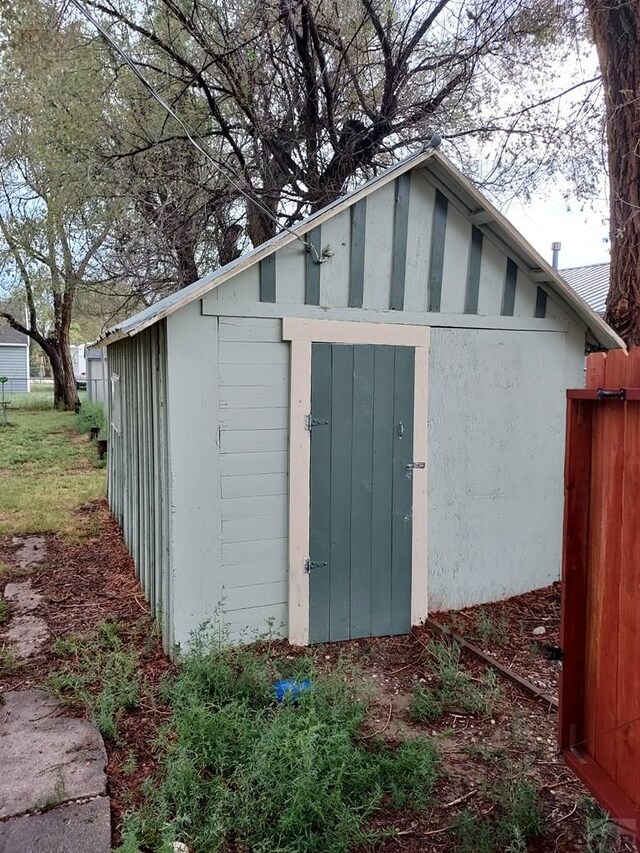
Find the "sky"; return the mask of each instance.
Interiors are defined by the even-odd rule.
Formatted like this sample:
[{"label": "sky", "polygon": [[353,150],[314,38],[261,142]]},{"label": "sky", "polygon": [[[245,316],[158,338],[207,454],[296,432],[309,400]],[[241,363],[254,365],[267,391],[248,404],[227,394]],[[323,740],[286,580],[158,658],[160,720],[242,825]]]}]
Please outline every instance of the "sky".
[{"label": "sky", "polygon": [[545,197],[534,199],[528,205],[515,201],[502,211],[511,222],[549,263],[552,258],[551,244],[556,241],[561,243],[559,262],[560,269],[599,263],[607,263],[609,259],[608,222],[608,207],[606,199],[597,199],[583,209],[580,201],[569,202],[569,208],[560,188],[545,192]]}]

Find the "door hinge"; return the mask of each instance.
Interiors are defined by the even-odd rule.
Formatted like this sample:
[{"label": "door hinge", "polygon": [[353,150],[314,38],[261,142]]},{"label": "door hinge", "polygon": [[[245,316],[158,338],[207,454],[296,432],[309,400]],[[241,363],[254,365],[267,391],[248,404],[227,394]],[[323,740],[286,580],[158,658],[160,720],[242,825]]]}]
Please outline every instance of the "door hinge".
[{"label": "door hinge", "polygon": [[303,564],[304,572],[309,573],[314,569],[322,567],[325,567],[329,564],[325,561],[311,561],[310,557],[306,557]]},{"label": "door hinge", "polygon": [[406,470],[419,469],[425,469],[426,466],[425,462],[411,462],[406,465]]},{"label": "door hinge", "polygon": [[325,425],[329,425],[330,422],[327,420],[314,419],[310,413],[305,416],[305,428],[310,431],[314,427]]}]

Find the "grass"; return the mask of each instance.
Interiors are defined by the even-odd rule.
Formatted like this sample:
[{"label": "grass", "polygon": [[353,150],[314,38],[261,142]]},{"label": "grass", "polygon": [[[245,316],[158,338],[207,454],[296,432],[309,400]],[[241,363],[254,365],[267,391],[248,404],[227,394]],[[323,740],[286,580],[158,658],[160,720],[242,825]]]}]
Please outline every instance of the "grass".
[{"label": "grass", "polygon": [[104,494],[104,472],[99,468],[94,446],[76,438],[74,413],[53,411],[23,410],[11,413],[12,426],[6,428],[0,427],[0,535],[44,532],[54,530],[73,541],[93,532],[94,519],[76,514],[74,510]]},{"label": "grass", "polygon": [[8,622],[10,613],[8,604],[6,600],[0,597],[0,629]]},{"label": "grass", "polygon": [[343,670],[321,677],[306,658],[298,665],[297,674],[312,677],[314,688],[296,702],[277,703],[273,696],[273,682],[285,673],[278,662],[250,647],[228,648],[200,637],[181,661],[177,677],[164,690],[173,712],[159,744],[162,752],[160,778],[145,786],[146,802],[127,814],[123,823],[121,853],[133,853],[138,850],[171,851],[178,840],[194,851],[252,850],[256,853],[345,853],[358,843],[373,843],[377,834],[367,828],[370,819],[387,807],[421,809],[428,805],[437,776],[438,753],[430,739],[415,739],[390,746],[378,739],[363,739],[360,729],[367,713],[367,702]]},{"label": "grass", "polygon": [[441,717],[449,710],[459,710],[466,713],[489,717],[494,713],[504,694],[494,671],[488,667],[480,678],[475,680],[460,666],[460,648],[458,643],[445,641],[431,641],[427,647],[433,661],[435,682],[434,687],[416,683],[413,691],[409,708],[410,717],[414,722],[421,723],[433,722]]},{"label": "grass", "polygon": [[505,616],[497,617],[491,616],[484,608],[480,608],[474,615],[474,637],[485,645],[495,645],[502,646],[506,644],[508,636],[508,621]]},{"label": "grass", "polygon": [[116,740],[118,735],[118,722],[124,712],[138,707],[141,701],[142,683],[138,668],[138,654],[134,648],[126,646],[121,638],[121,626],[115,621],[102,621],[93,633],[80,635],[72,635],[55,641],[51,650],[61,661],[59,668],[50,674],[45,681],[45,687],[54,695],[71,704],[86,704],[92,709],[94,720],[101,734],[106,738]]},{"label": "grass", "polygon": [[105,424],[105,409],[102,403],[95,401],[84,400],[81,404],[80,410],[76,418],[77,429],[82,433],[89,433],[92,428],[96,427],[103,431]]}]

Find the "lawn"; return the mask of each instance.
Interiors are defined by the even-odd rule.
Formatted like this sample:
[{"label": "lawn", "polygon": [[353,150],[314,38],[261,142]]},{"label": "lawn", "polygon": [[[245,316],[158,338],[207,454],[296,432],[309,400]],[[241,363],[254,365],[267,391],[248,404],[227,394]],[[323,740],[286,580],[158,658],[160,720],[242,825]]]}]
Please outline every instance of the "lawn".
[{"label": "lawn", "polygon": [[95,446],[77,431],[78,415],[45,408],[49,401],[40,394],[33,401],[27,397],[16,401],[9,411],[9,426],[0,426],[0,535],[44,532],[51,531],[71,539],[85,536],[95,531],[93,518],[74,512],[80,507],[105,495],[105,469],[98,461]]}]

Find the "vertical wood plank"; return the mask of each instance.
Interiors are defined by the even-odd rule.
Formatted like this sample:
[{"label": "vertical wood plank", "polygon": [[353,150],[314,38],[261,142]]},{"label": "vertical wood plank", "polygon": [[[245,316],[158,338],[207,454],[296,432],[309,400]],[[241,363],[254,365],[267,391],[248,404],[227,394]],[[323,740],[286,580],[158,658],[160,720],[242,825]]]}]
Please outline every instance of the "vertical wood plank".
[{"label": "vertical wood plank", "polygon": [[407,467],[413,460],[414,380],[414,349],[405,347],[395,347],[394,392],[394,426],[395,430],[393,459],[392,566],[391,570],[392,612],[392,633],[405,633],[410,629],[411,615],[411,564],[412,542],[412,471]]},{"label": "vertical wood plank", "polygon": [[430,259],[429,263],[428,286],[429,293],[428,306],[428,312],[440,312],[442,285],[448,202],[447,198],[438,190],[436,190],[435,205],[432,226]]},{"label": "vertical wood plank", "polygon": [[259,275],[260,301],[276,303],[276,252],[259,261]]},{"label": "vertical wood plank", "polygon": [[324,307],[348,307],[349,303],[350,228],[351,211],[346,209],[322,224],[322,247],[329,249],[330,257],[326,258],[320,269],[320,305]]},{"label": "vertical wood plank", "polygon": [[591,455],[593,403],[568,399],[566,434],[564,531],[563,551],[561,645],[564,652],[564,661],[560,684],[559,717],[559,738],[561,749],[570,749],[584,738],[584,698],[588,547],[589,541],[589,504],[591,473]]},{"label": "vertical wood plank", "polygon": [[361,308],[363,304],[364,274],[366,230],[366,213],[367,201],[365,197],[351,207],[351,238],[349,299],[349,307]]},{"label": "vertical wood plank", "polygon": [[394,226],[393,237],[390,300],[390,309],[403,311],[404,306],[407,255],[408,222],[411,186],[411,172],[407,172],[395,180]]},{"label": "vertical wood plank", "polygon": [[[624,437],[621,523],[621,549],[618,612],[618,640],[619,646],[617,688],[617,725],[621,726],[617,739],[617,775],[616,780],[622,789],[636,805],[640,805],[640,774],[638,770],[638,759],[640,755],[640,679],[638,675],[638,653],[640,649],[640,620],[638,614],[638,594],[640,590],[640,525],[638,521],[638,510],[640,491],[640,401],[624,403]],[[635,355],[632,362],[630,358],[627,385],[636,384],[635,371],[638,362]]]},{"label": "vertical wood plank", "polygon": [[310,447],[309,434],[305,427],[305,417],[311,410],[311,342],[297,340],[291,342],[290,417],[289,470],[289,601],[288,609],[289,641],[293,644],[306,645],[309,639],[309,577],[303,570],[304,559],[309,555],[310,509],[309,475],[310,469]]},{"label": "vertical wood plank", "polygon": [[469,257],[465,297],[464,313],[469,314],[478,314],[479,287],[482,256],[483,236],[481,231],[474,226],[471,233],[471,240],[469,248]]},{"label": "vertical wood plank", "polygon": [[311,560],[328,564],[312,570],[309,579],[309,641],[314,642],[327,642],[330,638],[330,595],[331,487],[332,351],[331,345],[314,343],[312,347],[311,392],[311,414],[314,419],[325,420],[329,423],[311,429],[311,477],[309,552]]},{"label": "vertical wood plank", "polygon": [[513,316],[514,312],[517,277],[517,266],[511,258],[508,258],[504,285],[501,313],[502,316]]},{"label": "vertical wood plank", "polygon": [[372,462],[371,569],[373,595],[371,604],[372,624],[378,635],[382,636],[392,634],[391,608],[392,595],[390,566],[392,562],[392,491],[394,428],[393,384],[394,376],[394,348],[390,346],[376,346],[375,351],[375,377]]},{"label": "vertical wood plank", "polygon": [[372,480],[374,377],[374,346],[354,346],[353,367],[353,417],[351,483],[350,599],[350,638],[376,635],[376,626],[372,624],[372,597],[378,593],[372,586],[372,570],[371,566],[372,550],[371,536],[372,516]]},{"label": "vertical wood plank", "polygon": [[330,632],[332,641],[349,639],[350,617],[350,593],[351,473],[353,398],[353,365],[354,347],[346,345],[332,345],[332,410],[334,414],[331,432],[331,505],[330,584]]},{"label": "vertical wood plank", "polygon": [[534,314],[535,318],[543,319],[546,317],[547,307],[547,292],[540,286],[538,286],[536,292],[536,301]]},{"label": "vertical wood plank", "polygon": [[305,303],[312,305],[320,305],[320,279],[322,248],[321,226],[317,226],[307,233],[305,238],[310,248],[307,248],[305,270]]},{"label": "vertical wood plank", "polygon": [[428,463],[428,386],[429,382],[428,363],[428,347],[415,347],[414,385],[413,455],[416,461],[425,462],[425,469],[416,468],[413,472],[412,485],[412,544],[411,567],[411,625],[419,624],[428,616],[428,497],[427,493]]}]

